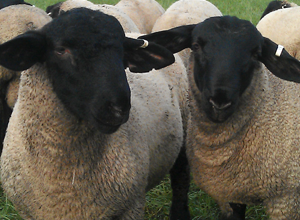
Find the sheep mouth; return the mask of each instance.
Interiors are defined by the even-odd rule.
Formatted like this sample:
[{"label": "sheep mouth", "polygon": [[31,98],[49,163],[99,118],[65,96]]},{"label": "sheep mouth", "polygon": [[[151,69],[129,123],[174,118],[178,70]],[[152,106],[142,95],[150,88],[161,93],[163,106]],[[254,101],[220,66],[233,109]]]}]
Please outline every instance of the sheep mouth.
[{"label": "sheep mouth", "polygon": [[206,106],[204,106],[204,111],[209,120],[210,120],[215,123],[222,123],[228,120],[235,111],[235,109],[236,105],[232,104],[230,106],[226,106],[226,108],[219,109],[214,107],[210,105]]},{"label": "sheep mouth", "polygon": [[123,118],[113,119],[109,117],[105,118],[105,119],[97,117],[92,117],[94,118],[93,123],[96,128],[101,132],[105,134],[110,134],[116,132],[121,125],[127,122],[129,118],[129,114],[122,117]]}]

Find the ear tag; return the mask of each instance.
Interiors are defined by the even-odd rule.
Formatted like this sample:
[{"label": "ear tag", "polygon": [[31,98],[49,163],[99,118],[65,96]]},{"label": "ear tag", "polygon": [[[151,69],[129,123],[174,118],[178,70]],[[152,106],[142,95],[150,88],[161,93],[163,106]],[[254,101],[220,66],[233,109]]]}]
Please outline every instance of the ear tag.
[{"label": "ear tag", "polygon": [[148,47],[149,43],[148,41],[143,39],[144,43],[144,44],[140,46],[140,48],[144,48]]},{"label": "ear tag", "polygon": [[278,45],[275,55],[279,57],[280,57],[282,52],[284,48],[284,46],[280,45]]}]

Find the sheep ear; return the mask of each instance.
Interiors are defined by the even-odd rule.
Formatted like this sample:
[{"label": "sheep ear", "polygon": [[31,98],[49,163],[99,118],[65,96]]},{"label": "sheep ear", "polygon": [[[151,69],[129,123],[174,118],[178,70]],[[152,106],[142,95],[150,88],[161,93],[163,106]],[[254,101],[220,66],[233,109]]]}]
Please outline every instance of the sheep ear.
[{"label": "sheep ear", "polygon": [[57,3],[53,5],[47,7],[46,9],[46,13],[53,18],[59,17],[58,16],[62,13],[64,13],[64,11],[60,9],[62,4],[64,3],[62,2],[58,2],[60,3]]},{"label": "sheep ear", "polygon": [[169,50],[174,53],[176,53],[186,48],[190,48],[192,39],[191,35],[193,30],[196,25],[183,25],[185,26],[181,26],[164,31],[161,31],[145,35],[140,36],[139,38],[147,40],[150,42],[154,42],[159,45],[163,46]]},{"label": "sheep ear", "polygon": [[126,37],[123,45],[124,49],[124,57],[123,61],[125,69],[127,66],[133,72],[147,72],[153,69],[160,69],[169,65],[175,62],[175,59],[172,52],[161,46],[151,42],[149,43],[148,41],[129,38]]},{"label": "sheep ear", "polygon": [[300,62],[289,54],[282,46],[278,45],[269,39],[264,37],[264,40],[262,49],[262,53],[259,59],[274,75],[282,79],[295,82],[300,83]]},{"label": "sheep ear", "polygon": [[5,68],[10,69],[16,71],[21,71],[29,68],[37,62],[41,62],[45,52],[46,45],[46,41],[45,37],[37,32],[28,32],[24,34],[20,35],[9,41],[0,45],[0,65],[4,66]]}]

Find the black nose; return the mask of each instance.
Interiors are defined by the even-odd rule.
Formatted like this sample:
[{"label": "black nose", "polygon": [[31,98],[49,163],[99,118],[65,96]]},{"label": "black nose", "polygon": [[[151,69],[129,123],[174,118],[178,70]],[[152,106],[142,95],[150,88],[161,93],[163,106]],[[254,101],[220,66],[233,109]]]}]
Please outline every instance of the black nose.
[{"label": "black nose", "polygon": [[216,109],[217,110],[223,110],[231,106],[232,104],[232,102],[221,103],[217,103],[219,102],[213,100],[211,97],[209,100],[210,104],[211,102],[212,107]]},{"label": "black nose", "polygon": [[124,105],[124,106],[111,103],[109,107],[109,109],[112,115],[116,118],[121,118],[128,115],[130,109],[130,105]]},{"label": "black nose", "polygon": [[110,108],[111,113],[116,117],[122,117],[124,110],[123,112],[122,107],[118,106],[111,105]]}]

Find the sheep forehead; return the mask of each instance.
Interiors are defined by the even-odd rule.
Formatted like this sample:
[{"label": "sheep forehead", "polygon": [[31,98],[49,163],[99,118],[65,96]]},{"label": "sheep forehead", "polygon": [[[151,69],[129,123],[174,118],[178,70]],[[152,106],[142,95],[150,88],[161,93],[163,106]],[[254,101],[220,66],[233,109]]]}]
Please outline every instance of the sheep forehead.
[{"label": "sheep forehead", "polygon": [[43,28],[42,32],[46,34],[48,38],[54,41],[63,43],[64,42],[68,42],[72,44],[76,44],[79,46],[86,46],[92,44],[96,41],[103,46],[108,46],[109,44],[113,44],[117,42],[122,42],[124,38],[124,32],[119,22],[113,17],[102,13],[98,11],[94,11],[89,9],[83,8],[74,9],[67,12],[55,19]]},{"label": "sheep forehead", "polygon": [[255,27],[248,21],[242,20],[235,17],[224,16],[222,17],[214,17],[207,19],[203,22],[196,26],[193,32],[193,41],[195,42],[200,38],[203,40],[212,42],[213,40],[215,44],[219,45],[223,43],[231,42],[235,43],[235,46],[239,46],[243,47],[246,46],[252,49],[260,45],[261,39],[261,35]]}]

